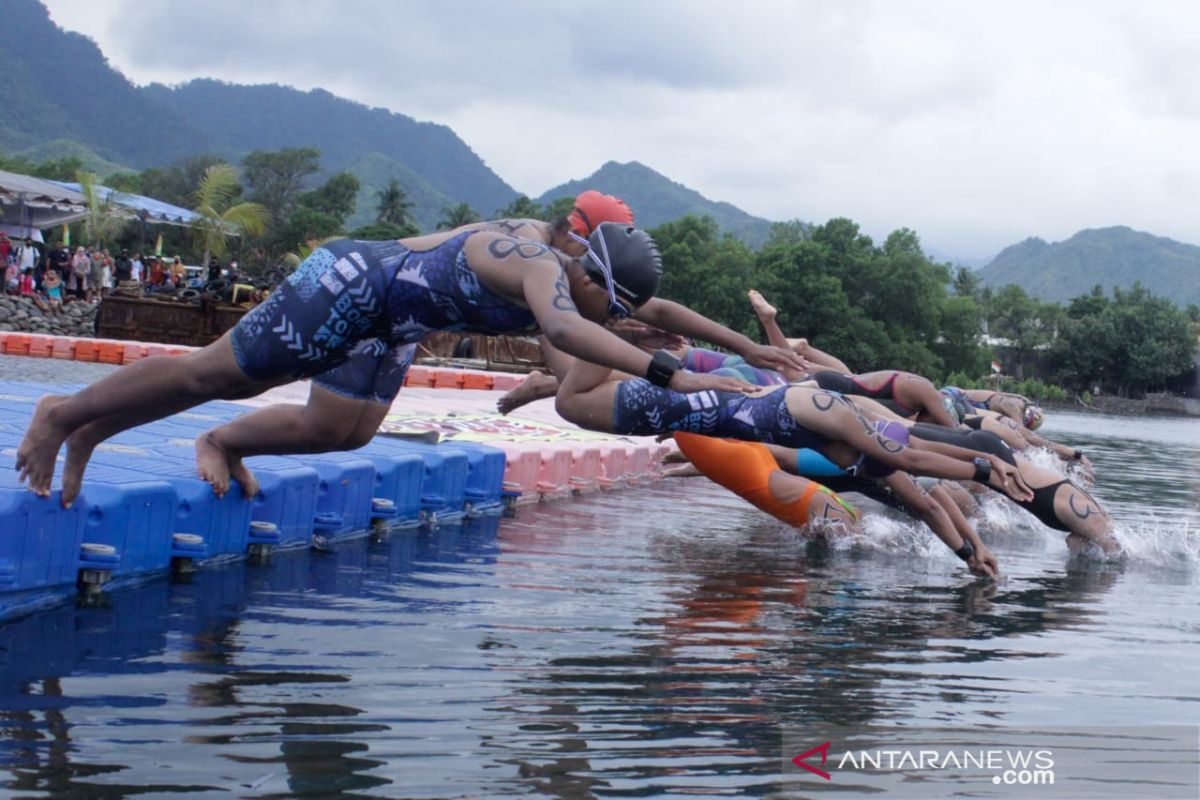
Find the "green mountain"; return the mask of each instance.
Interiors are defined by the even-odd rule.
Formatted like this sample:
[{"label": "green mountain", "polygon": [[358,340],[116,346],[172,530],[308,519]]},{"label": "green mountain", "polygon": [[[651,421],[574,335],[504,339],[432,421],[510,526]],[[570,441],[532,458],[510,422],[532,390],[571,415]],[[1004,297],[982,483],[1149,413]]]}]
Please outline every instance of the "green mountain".
[{"label": "green mountain", "polygon": [[771,221],[752,216],[728,203],[711,201],[695,191],[666,177],[639,162],[619,163],[610,160],[588,178],[568,182],[551,189],[535,200],[543,205],[565,196],[573,197],[585,189],[594,189],[623,198],[634,212],[637,224],[642,227],[654,227],[687,214],[711,216],[723,231],[731,234],[754,247],[759,247],[768,239]]},{"label": "green mountain", "polygon": [[1031,295],[1047,301],[1062,302],[1090,292],[1097,283],[1109,292],[1113,287],[1129,288],[1137,281],[1155,294],[1173,298],[1179,305],[1200,304],[1200,247],[1141,232],[1122,226],[1083,230],[1063,242],[1048,243],[1038,238],[1031,238],[1002,250],[979,274],[985,285],[998,286],[1014,283],[1020,285]]},{"label": "green mountain", "polygon": [[330,172],[346,169],[366,154],[376,153],[403,165],[422,177],[437,192],[469,204],[486,215],[512,201],[518,194],[490,169],[450,128],[339,98],[321,88],[306,92],[278,85],[243,86],[200,78],[174,88],[153,84],[141,90],[144,96],[192,123],[214,143],[214,152],[236,160],[252,150],[312,146],[321,150],[323,167]]},{"label": "green mountain", "polygon": [[17,152],[52,140],[65,139],[82,143],[102,159],[142,167],[166,163],[210,149],[209,142],[203,133],[141,93],[110,65],[94,42],[80,34],[64,32],[51,21],[47,9],[35,0],[3,0],[2,20],[4,33],[0,52],[0,148]]},{"label": "green mountain", "polygon": [[36,144],[14,154],[34,163],[46,161],[78,158],[86,171],[106,176],[119,172],[136,171],[121,164],[110,161],[102,157],[89,147],[71,139],[55,139]]}]

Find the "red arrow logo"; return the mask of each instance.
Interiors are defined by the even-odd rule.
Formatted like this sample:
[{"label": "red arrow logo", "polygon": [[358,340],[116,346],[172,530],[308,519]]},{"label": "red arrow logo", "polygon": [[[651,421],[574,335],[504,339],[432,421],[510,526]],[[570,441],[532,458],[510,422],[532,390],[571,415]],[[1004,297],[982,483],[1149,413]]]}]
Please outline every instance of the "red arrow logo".
[{"label": "red arrow logo", "polygon": [[805,759],[817,753],[820,753],[821,761],[821,767],[825,766],[831,742],[824,743],[792,758],[791,760],[793,764],[823,778],[828,781],[831,780],[831,775],[823,770],[805,763]]}]

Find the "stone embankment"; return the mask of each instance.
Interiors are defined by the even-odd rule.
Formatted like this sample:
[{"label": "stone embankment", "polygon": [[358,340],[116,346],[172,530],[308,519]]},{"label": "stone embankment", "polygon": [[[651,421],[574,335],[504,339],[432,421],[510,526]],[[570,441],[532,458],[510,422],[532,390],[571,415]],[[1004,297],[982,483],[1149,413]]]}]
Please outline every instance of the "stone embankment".
[{"label": "stone embankment", "polygon": [[70,302],[56,309],[44,311],[36,306],[29,298],[8,296],[0,296],[0,331],[11,331],[80,337],[94,337],[95,316],[98,305],[80,301]]}]

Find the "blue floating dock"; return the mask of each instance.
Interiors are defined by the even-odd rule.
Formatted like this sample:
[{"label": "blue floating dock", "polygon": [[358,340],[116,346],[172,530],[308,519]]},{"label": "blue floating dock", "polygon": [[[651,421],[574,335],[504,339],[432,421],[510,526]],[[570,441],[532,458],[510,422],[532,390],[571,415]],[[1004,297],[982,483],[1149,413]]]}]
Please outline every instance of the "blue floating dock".
[{"label": "blue floating dock", "polygon": [[[245,460],[261,484],[256,497],[245,497],[236,481],[225,496],[219,499],[195,472],[194,439],[198,434],[250,410],[245,406],[217,401],[122,433],[100,445],[90,460],[81,494],[72,509],[62,509],[58,490],[48,499],[36,497],[15,479],[15,452],[39,397],[72,389],[21,383],[5,383],[0,394],[0,620],[68,600],[81,589],[91,593],[164,576],[175,566],[240,558],[272,548],[321,547],[366,534],[375,528],[454,523],[466,518],[499,513],[503,509],[504,451],[483,444],[460,442],[432,444],[382,435],[355,452],[297,456],[256,456]],[[60,486],[61,455],[54,485]]]},{"label": "blue floating dock", "polygon": [[[222,499],[196,474],[194,442],[198,434],[253,410],[253,406],[214,401],[114,436],[100,445],[91,458],[79,498],[71,509],[62,509],[60,491],[38,499],[16,480],[15,454],[38,400],[44,395],[69,393],[83,387],[6,382],[0,384],[0,621],[68,601],[81,592],[88,596],[130,583],[161,578],[174,569],[265,554],[272,549],[324,547],[374,531],[427,524],[439,526],[447,537],[482,526],[493,532],[506,501],[525,493],[535,498],[541,493],[527,473],[527,447],[514,477],[505,475],[510,466],[504,449],[458,438],[434,445],[420,440],[421,433],[382,434],[353,452],[295,456],[256,456],[245,459],[260,484],[258,494],[248,498],[235,481]],[[493,402],[491,398],[471,397],[466,393],[430,393],[411,397],[412,408],[426,407],[431,419],[463,413]],[[534,436],[558,437],[562,430],[530,423]],[[458,434],[464,428],[451,423],[441,430]],[[61,453],[53,486],[61,486]],[[287,569],[293,559],[283,559],[271,569]]]}]

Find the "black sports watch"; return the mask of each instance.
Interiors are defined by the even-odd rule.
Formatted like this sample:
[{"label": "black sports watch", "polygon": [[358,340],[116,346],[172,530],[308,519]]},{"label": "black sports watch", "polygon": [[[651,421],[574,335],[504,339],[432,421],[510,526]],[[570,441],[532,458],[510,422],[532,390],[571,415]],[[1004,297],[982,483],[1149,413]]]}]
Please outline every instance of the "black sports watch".
[{"label": "black sports watch", "polygon": [[973,460],[975,471],[972,480],[985,485],[989,483],[992,471],[992,464],[986,457],[975,457]]},{"label": "black sports watch", "polygon": [[955,555],[965,562],[968,562],[976,553],[974,546],[969,540],[964,539],[962,546],[954,551]]},{"label": "black sports watch", "polygon": [[658,387],[667,388],[673,375],[682,368],[682,362],[665,350],[661,349],[655,352],[649,365],[645,376],[648,381]]},{"label": "black sports watch", "polygon": [[1084,451],[1077,449],[1075,449],[1071,457],[1071,460],[1080,461],[1084,456]]}]

